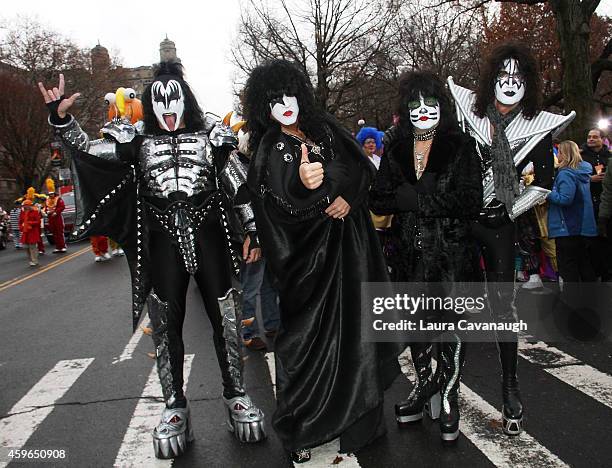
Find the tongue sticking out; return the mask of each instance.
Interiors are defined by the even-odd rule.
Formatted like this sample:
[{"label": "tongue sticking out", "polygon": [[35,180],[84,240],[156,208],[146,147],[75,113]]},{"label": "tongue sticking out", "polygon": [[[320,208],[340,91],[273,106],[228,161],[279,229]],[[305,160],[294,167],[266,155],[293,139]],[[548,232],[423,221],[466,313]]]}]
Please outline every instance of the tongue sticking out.
[{"label": "tongue sticking out", "polygon": [[176,114],[174,113],[170,113],[168,114],[164,114],[163,117],[166,124],[169,130],[170,131],[174,131],[176,128]]}]

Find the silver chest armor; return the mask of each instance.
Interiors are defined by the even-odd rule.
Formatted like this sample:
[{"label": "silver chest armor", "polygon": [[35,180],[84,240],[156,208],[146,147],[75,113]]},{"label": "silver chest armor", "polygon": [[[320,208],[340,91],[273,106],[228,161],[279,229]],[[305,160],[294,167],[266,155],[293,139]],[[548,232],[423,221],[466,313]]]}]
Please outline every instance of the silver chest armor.
[{"label": "silver chest armor", "polygon": [[211,144],[206,134],[202,132],[173,136],[165,135],[144,138],[139,153],[139,165],[148,194],[156,197],[167,198],[171,193],[181,191],[189,197],[205,191],[211,191],[217,189]]}]

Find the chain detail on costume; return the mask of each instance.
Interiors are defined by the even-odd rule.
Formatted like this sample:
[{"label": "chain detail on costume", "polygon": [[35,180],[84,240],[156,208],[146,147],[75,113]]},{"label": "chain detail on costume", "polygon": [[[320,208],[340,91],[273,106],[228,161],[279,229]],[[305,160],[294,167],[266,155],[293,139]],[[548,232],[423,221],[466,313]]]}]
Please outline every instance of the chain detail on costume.
[{"label": "chain detail on costume", "polygon": [[[136,320],[139,318],[142,311],[143,304],[145,300],[142,282],[142,238],[143,234],[142,213],[142,202],[139,195],[140,191],[138,184],[136,184],[136,253],[136,260],[135,291],[133,295],[133,312]],[[136,173],[134,168],[134,177],[136,181]]]},{"label": "chain detail on costume", "polygon": [[260,185],[260,192],[262,197],[267,195],[280,207],[285,211],[293,216],[297,217],[300,219],[305,219],[312,218],[323,213],[323,211],[331,202],[328,195],[309,207],[302,208],[298,208],[276,194],[264,185]]},{"label": "chain detail on costume", "polygon": [[185,201],[177,201],[172,203],[163,211],[149,203],[144,202],[148,210],[164,229],[177,246],[187,272],[193,275],[197,272],[199,266],[197,256],[195,239],[198,230],[210,212],[216,210],[217,205],[216,200],[221,197],[221,193],[217,191],[210,196],[202,205],[195,207],[190,203]]},{"label": "chain detail on costume", "polygon": [[223,203],[222,199],[219,199],[219,210],[221,214],[223,228],[224,230],[227,243],[228,251],[231,257],[233,267],[235,275],[239,275],[240,271],[240,265],[241,259],[237,256],[235,251],[232,245],[231,236],[228,223],[226,214],[223,208]]},{"label": "chain detail on costume", "polygon": [[93,214],[89,216],[86,220],[79,225],[75,231],[73,231],[73,235],[78,235],[82,234],[85,230],[89,228],[92,222],[96,219],[98,215],[105,205],[111,201],[126,185],[132,177],[131,173],[125,176],[119,184],[102,198],[99,203],[96,207]]},{"label": "chain detail on costume", "polygon": [[148,311],[153,327],[153,338],[156,349],[156,360],[158,372],[164,398],[168,407],[172,406],[176,399],[176,390],[173,385],[173,380],[169,346],[168,331],[168,303],[163,301],[152,291],[148,300]]},{"label": "chain detail on costume", "polygon": [[244,393],[242,373],[243,363],[241,349],[241,339],[240,328],[242,317],[242,302],[241,293],[234,288],[230,288],[227,292],[225,296],[218,298],[219,307],[222,320],[223,332],[223,336],[225,343],[226,357],[228,364],[228,369],[232,382],[234,392],[239,393]]},{"label": "chain detail on costume", "polygon": [[207,191],[217,190],[211,145],[207,136],[201,132],[176,135],[165,135],[145,138],[139,151],[140,169],[146,182],[147,190],[151,195],[163,198],[167,198],[171,193],[181,191],[188,197]]}]

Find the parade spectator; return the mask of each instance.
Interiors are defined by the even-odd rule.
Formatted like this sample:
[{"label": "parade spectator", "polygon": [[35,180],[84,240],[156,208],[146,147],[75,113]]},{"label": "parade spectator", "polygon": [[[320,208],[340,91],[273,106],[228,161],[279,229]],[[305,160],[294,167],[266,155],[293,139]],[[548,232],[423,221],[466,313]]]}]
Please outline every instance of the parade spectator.
[{"label": "parade spectator", "polygon": [[600,201],[600,197],[602,192],[602,184],[609,159],[612,155],[607,147],[603,142],[603,130],[596,128],[592,128],[588,133],[586,144],[581,147],[581,156],[583,161],[587,162],[592,166],[592,170],[590,180],[590,190],[596,217],[598,213]]},{"label": "parade spectator", "polygon": [[41,235],[40,225],[41,221],[41,213],[33,204],[31,200],[26,199],[23,203],[23,209],[20,215],[19,222],[21,234],[21,244],[26,246],[29,260],[30,262],[30,266],[38,266],[38,245]]},{"label": "parade spectator", "polygon": [[598,229],[599,235],[609,239],[610,227],[610,221],[612,217],[612,171],[606,171],[602,184],[602,191],[600,200],[600,204],[598,222]]},{"label": "parade spectator", "polygon": [[[593,167],[590,180],[590,188],[593,205],[595,219],[597,219],[600,206],[600,201],[603,188],[602,184],[611,154],[608,147],[604,143],[605,134],[603,130],[598,128],[594,128],[589,130],[586,143],[581,149],[582,159],[587,162]],[[608,265],[610,256],[612,256],[612,246],[609,239],[600,236],[596,236],[589,240],[590,255],[593,261],[593,266],[597,275],[605,281],[609,280],[612,275]]]},{"label": "parade spectator", "polygon": [[15,199],[14,205],[10,212],[9,219],[10,230],[12,234],[15,249],[21,249],[22,245],[20,240],[21,236],[20,231],[20,224],[19,222],[21,210],[22,212],[21,204],[22,203]]},{"label": "parade spectator", "polygon": [[590,176],[593,169],[590,163],[582,160],[577,144],[571,141],[564,141],[559,144],[559,170],[552,189],[548,196],[550,204],[548,218],[549,238],[556,238],[557,258],[559,273],[565,282],[596,281],[596,275],[591,262],[586,238],[597,236],[597,232],[593,212],[593,204],[589,187]]},{"label": "parade spectator", "polygon": [[381,156],[375,153],[382,149],[382,138],[383,134],[373,127],[367,127],[363,126],[359,131],[356,136],[357,141],[360,143],[366,155],[374,166],[378,169],[380,165]]}]

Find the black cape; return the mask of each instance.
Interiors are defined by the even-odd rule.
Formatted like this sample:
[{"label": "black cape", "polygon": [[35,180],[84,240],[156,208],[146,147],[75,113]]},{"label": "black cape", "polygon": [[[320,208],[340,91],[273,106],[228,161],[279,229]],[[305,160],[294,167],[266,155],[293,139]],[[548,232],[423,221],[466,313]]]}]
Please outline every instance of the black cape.
[{"label": "black cape", "polygon": [[[397,357],[403,347],[398,344],[369,343],[361,340],[360,283],[366,281],[388,281],[385,261],[365,202],[373,174],[373,168],[351,135],[330,120],[328,135],[319,142],[322,149],[321,159],[311,154],[311,159],[323,161],[326,181],[317,190],[307,190],[299,180],[300,142],[277,129],[270,129],[262,139],[251,164],[248,178],[263,255],[278,281],[282,326],[275,342],[277,407],[272,419],[273,426],[287,450],[315,447],[340,436],[342,451],[356,451],[383,433],[382,412],[383,392],[400,372]],[[340,194],[353,207],[344,221],[329,218],[323,211]]]}]

